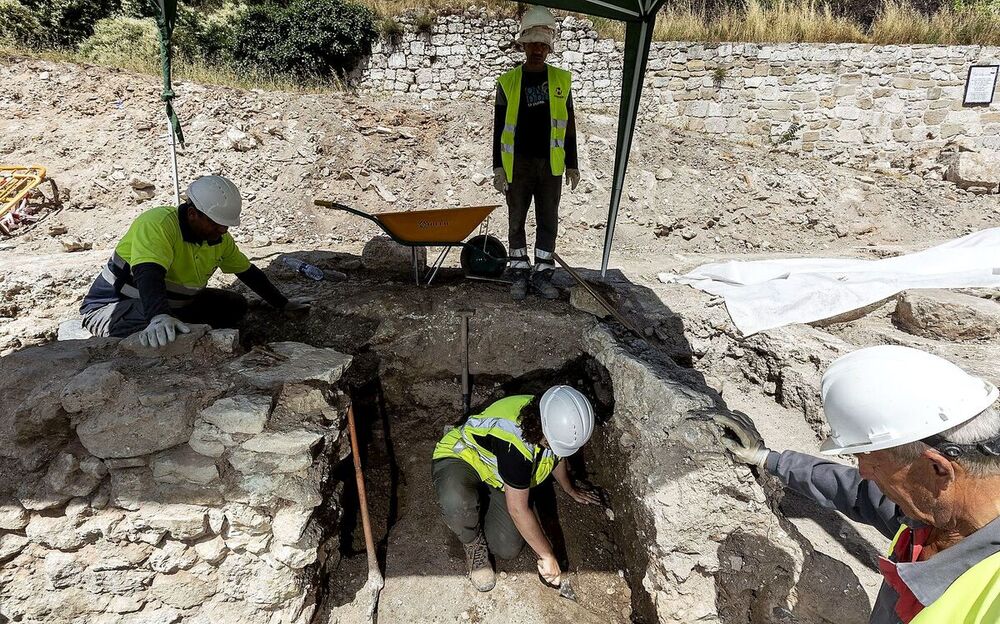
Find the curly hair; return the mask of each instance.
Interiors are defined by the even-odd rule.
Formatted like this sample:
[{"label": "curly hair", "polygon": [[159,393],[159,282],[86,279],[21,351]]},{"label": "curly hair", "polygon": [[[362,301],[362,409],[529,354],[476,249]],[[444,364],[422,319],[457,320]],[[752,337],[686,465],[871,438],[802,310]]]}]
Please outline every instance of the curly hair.
[{"label": "curly hair", "polygon": [[522,432],[524,441],[528,443],[536,446],[540,444],[544,437],[541,420],[540,405],[540,396],[535,395],[530,402],[523,407],[520,412],[518,421]]}]

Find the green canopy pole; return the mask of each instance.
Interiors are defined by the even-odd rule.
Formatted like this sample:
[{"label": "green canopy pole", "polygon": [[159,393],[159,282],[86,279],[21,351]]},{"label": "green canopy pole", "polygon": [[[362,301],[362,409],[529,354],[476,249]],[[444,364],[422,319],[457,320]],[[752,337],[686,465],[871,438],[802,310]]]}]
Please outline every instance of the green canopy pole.
[{"label": "green canopy pole", "polygon": [[172,89],[172,58],[171,39],[176,20],[176,0],[150,0],[156,4],[157,11],[156,20],[159,32],[163,85],[161,99],[165,104],[167,119],[171,161],[176,205],[180,205],[179,183],[177,167],[176,146],[178,142],[183,148],[184,142],[183,135],[179,120],[172,105],[175,95]]},{"label": "green canopy pole", "polygon": [[624,63],[622,77],[622,96],[620,106],[615,165],[613,172],[612,187],[601,269],[602,277],[606,276],[625,176],[627,168],[644,77],[652,38],[656,12],[646,16],[640,21],[626,21],[626,33]]}]

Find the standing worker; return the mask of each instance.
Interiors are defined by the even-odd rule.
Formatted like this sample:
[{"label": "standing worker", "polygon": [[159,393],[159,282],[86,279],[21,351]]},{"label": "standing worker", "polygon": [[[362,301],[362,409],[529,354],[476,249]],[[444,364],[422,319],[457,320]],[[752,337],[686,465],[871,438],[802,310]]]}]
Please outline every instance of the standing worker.
[{"label": "standing worker", "polygon": [[[523,300],[527,294],[530,281],[535,291],[546,299],[558,298],[559,291],[550,283],[555,266],[553,257],[558,229],[558,211],[564,172],[571,189],[576,189],[580,179],[570,72],[546,64],[546,58],[552,52],[556,21],[545,7],[533,6],[524,13],[517,41],[525,52],[526,62],[499,77],[496,98],[493,149],[494,187],[506,197],[509,213],[510,268],[513,278],[511,293],[514,300]],[[535,204],[536,228],[534,272],[528,259],[525,224],[532,197]]]},{"label": "standing worker", "polygon": [[878,566],[884,578],[869,621],[874,624],[994,624],[1000,621],[1000,411],[997,407],[998,390],[991,383],[969,375],[946,360],[919,350],[897,346],[877,346],[856,351],[833,362],[823,376],[821,391],[825,415],[833,433],[820,449],[825,455],[856,454],[859,469],[791,451],[779,453],[768,450],[750,419],[741,414],[717,416],[715,420],[736,434],[736,439],[726,438],[724,443],[740,461],[766,469],[796,491],[825,507],[834,508],[853,520],[872,525],[893,542]]},{"label": "standing worker", "polygon": [[[551,473],[564,491],[581,504],[600,503],[593,493],[577,489],[571,479],[565,459],[581,448],[590,438],[594,423],[593,409],[587,398],[573,387],[561,385],[548,389],[542,396],[514,395],[495,402],[480,414],[470,417],[465,424],[446,433],[436,446],[433,455],[432,480],[446,523],[464,545],[470,580],[478,591],[489,591],[495,586],[495,574],[489,559],[489,552],[502,559],[514,559],[526,541],[536,554],[538,573],[549,584],[560,585],[561,570],[552,547],[529,503],[529,489],[543,483]],[[486,503],[484,523],[480,524],[480,507]]]},{"label": "standing worker", "polygon": [[234,275],[272,306],[287,311],[306,311],[310,308],[307,299],[286,299],[260,270],[239,250],[228,229],[239,225],[242,202],[238,189],[230,180],[219,176],[205,176],[192,181],[187,190],[187,199],[179,207],[163,206],[150,209],[137,217],[117,246],[110,260],[94,281],[81,306],[84,327],[96,336],[125,337],[141,331],[140,342],[145,345],[161,347],[173,341],[178,333],[188,333],[187,323],[206,323],[216,328],[233,327],[246,313],[249,304],[241,294],[230,291],[205,287],[217,268]]}]

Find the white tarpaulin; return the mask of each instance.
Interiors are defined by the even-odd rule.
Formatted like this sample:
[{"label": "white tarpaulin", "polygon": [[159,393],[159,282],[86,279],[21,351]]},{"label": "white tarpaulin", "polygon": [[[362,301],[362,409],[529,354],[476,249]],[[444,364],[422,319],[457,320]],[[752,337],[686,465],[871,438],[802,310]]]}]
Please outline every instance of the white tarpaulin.
[{"label": "white tarpaulin", "polygon": [[965,236],[917,253],[879,260],[802,258],[745,262],[734,261],[704,265],[683,276],[662,272],[658,277],[662,282],[686,284],[723,298],[733,322],[744,335],[790,324],[818,321],[859,309],[909,289],[985,287],[1000,287],[1000,228],[994,228]]}]

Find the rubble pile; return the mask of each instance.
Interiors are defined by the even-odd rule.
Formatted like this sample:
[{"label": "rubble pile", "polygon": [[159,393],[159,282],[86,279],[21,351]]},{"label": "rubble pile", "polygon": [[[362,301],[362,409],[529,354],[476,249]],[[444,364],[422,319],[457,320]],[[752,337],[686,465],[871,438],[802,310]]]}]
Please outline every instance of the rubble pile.
[{"label": "rubble pile", "polygon": [[7,383],[0,391],[0,592],[4,618],[24,622],[166,623],[309,623],[318,601],[320,544],[338,531],[340,484],[331,478],[331,469],[349,450],[343,426],[346,398],[336,386],[351,357],[298,343],[276,343],[241,355],[235,330],[208,331],[207,326],[195,326],[163,352],[148,351],[134,338],[60,342],[22,351],[0,359],[0,371]]}]

